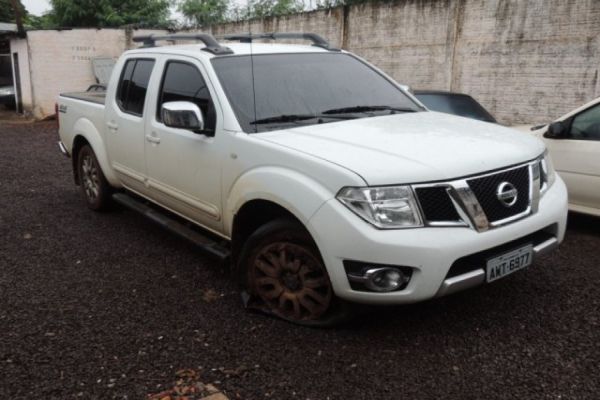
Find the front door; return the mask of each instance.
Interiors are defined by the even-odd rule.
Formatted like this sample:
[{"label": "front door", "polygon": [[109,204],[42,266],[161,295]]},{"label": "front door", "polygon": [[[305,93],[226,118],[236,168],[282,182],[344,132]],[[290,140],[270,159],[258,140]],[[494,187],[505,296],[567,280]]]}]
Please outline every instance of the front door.
[{"label": "front door", "polygon": [[[152,197],[172,210],[217,232],[222,231],[221,208],[221,166],[227,134],[221,130],[220,108],[214,100],[213,90],[201,64],[196,60],[181,57],[165,60],[162,79],[153,113],[146,128],[146,160],[148,179],[148,187]],[[162,104],[174,101],[187,101],[198,105],[204,117],[205,127],[203,131],[197,132],[167,127],[162,123],[161,110]]]},{"label": "front door", "polygon": [[569,196],[569,201],[571,205],[589,208],[600,209],[600,103],[570,118],[567,124],[567,132],[565,136],[556,139],[546,138],[546,143],[551,155],[556,169],[567,185]]}]

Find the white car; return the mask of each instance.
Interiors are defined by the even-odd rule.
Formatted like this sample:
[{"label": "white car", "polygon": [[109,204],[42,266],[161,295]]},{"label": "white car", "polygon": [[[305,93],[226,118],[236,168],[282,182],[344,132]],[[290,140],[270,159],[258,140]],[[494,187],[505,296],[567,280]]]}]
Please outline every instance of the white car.
[{"label": "white car", "polygon": [[564,180],[568,189],[570,210],[600,217],[600,97],[581,107],[564,115],[551,124],[531,128],[525,127],[519,128],[544,140],[552,158],[556,170]]},{"label": "white car", "polygon": [[[493,281],[531,265],[538,256],[555,248],[564,237],[567,213],[567,190],[547,161],[544,142],[501,126],[429,111],[388,76],[354,54],[332,48],[317,34],[232,35],[227,47],[208,34],[137,38],[147,47],[125,52],[116,64],[106,92],[63,93],[57,101],[61,152],[72,157],[75,182],[80,185],[89,208],[102,210],[112,198],[189,239],[213,255],[228,261],[240,284],[247,305],[297,323],[312,325],[330,325],[346,315],[348,303],[387,304],[413,303]],[[311,46],[251,42],[255,39],[303,38],[313,41]],[[205,44],[156,47],[156,40],[195,39]]]}]

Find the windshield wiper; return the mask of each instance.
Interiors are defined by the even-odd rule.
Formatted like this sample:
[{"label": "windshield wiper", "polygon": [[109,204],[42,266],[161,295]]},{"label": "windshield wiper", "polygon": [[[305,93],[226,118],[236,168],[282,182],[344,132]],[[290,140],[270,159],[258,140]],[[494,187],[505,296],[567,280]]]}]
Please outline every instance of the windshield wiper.
[{"label": "windshield wiper", "polygon": [[341,119],[349,119],[349,117],[343,116],[339,116],[316,114],[285,114],[277,116],[269,117],[260,119],[250,122],[250,124],[255,125],[263,124],[280,123],[284,123],[301,121],[321,118],[325,118],[332,119],[330,118]]},{"label": "windshield wiper", "polygon": [[357,106],[330,109],[322,112],[322,114],[337,114],[356,113],[360,113],[376,111],[382,111],[403,112],[417,112],[417,110],[410,108],[395,107],[391,106],[383,105],[371,105],[373,106],[365,105],[361,105]]}]

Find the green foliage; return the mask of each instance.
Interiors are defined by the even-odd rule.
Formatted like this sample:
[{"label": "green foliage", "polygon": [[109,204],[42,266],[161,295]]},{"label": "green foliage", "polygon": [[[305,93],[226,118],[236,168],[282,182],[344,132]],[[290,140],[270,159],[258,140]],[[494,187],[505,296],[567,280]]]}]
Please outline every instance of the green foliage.
[{"label": "green foliage", "polygon": [[298,13],[304,11],[304,3],[300,0],[249,0],[248,5],[242,13],[242,19],[263,18],[273,16],[277,16]]},{"label": "green foliage", "polygon": [[[0,22],[9,23],[15,23],[15,15],[11,0],[0,0]],[[18,3],[21,8],[21,14],[24,18],[28,15],[27,11],[23,5],[19,1]]]},{"label": "green foliage", "polygon": [[47,13],[41,16],[37,16],[30,14],[24,19],[25,26],[29,29],[50,29],[60,27],[56,23],[54,17],[51,13]]},{"label": "green foliage", "polygon": [[184,0],[179,3],[178,9],[190,24],[196,27],[220,23],[225,22],[229,6],[229,0]]},{"label": "green foliage", "polygon": [[127,25],[131,25],[151,27],[165,27],[169,25],[169,12],[170,0],[50,0],[53,8],[50,14],[52,20],[57,26],[70,27],[117,27]]},{"label": "green foliage", "polygon": [[340,6],[346,6],[358,4],[371,3],[375,3],[379,1],[383,2],[390,1],[394,0],[317,0],[316,5],[316,9],[328,9]]}]

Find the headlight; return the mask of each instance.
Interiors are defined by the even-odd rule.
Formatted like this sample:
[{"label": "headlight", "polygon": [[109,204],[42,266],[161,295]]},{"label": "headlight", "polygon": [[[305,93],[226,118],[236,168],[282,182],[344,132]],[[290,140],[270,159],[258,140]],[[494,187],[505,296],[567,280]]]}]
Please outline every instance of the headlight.
[{"label": "headlight", "polygon": [[551,157],[547,150],[546,150],[540,163],[540,167],[541,181],[540,179],[542,193],[546,191],[550,187],[551,187],[554,182],[556,178],[556,173],[554,169]]},{"label": "headlight", "polygon": [[375,226],[382,229],[392,229],[418,227],[423,225],[422,221],[412,189],[408,186],[397,186],[393,187],[372,187],[356,188],[350,187],[344,188],[337,194],[337,199],[357,215]]}]

